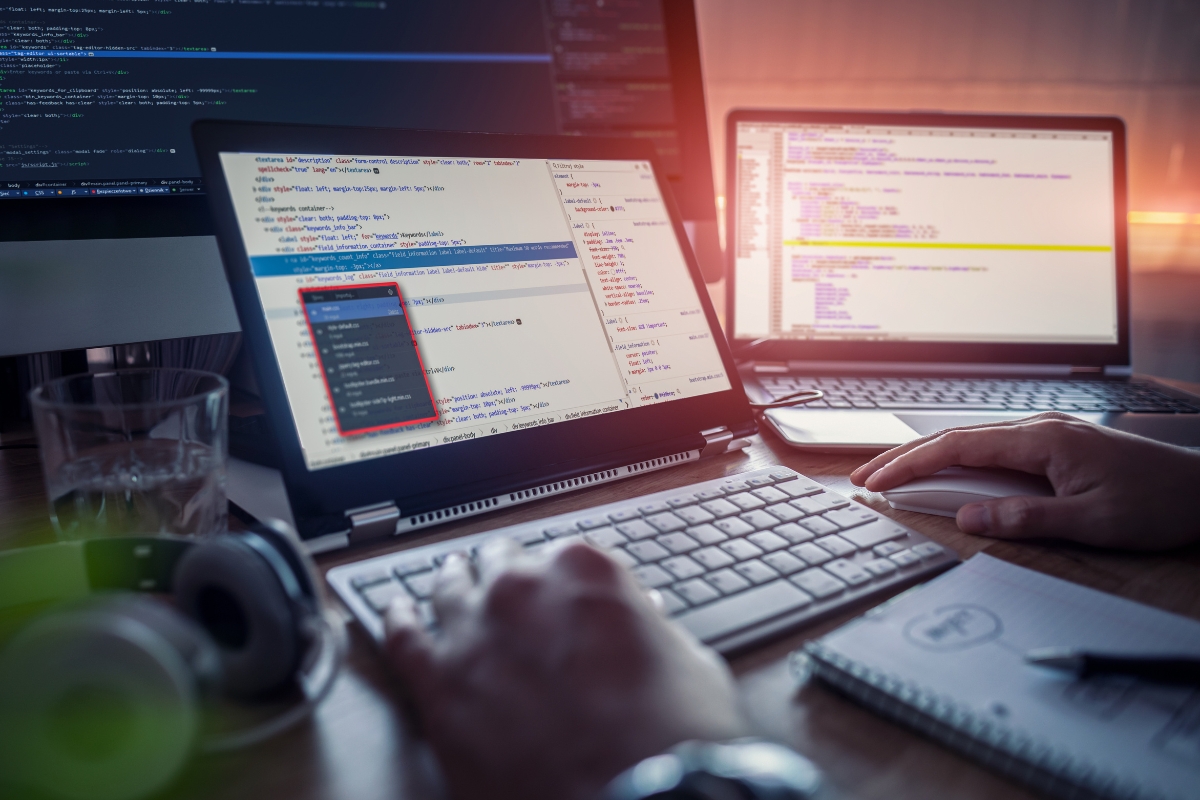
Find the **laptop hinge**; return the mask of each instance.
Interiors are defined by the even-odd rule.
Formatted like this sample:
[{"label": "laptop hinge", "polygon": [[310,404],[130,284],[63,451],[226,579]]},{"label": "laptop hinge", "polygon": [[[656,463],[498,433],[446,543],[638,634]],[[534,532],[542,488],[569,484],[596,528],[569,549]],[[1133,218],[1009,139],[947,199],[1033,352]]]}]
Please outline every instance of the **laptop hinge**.
[{"label": "laptop hinge", "polygon": [[732,432],[726,425],[699,432],[706,442],[700,453],[700,459],[720,455],[725,453],[733,439]]},{"label": "laptop hinge", "polygon": [[1132,365],[1106,365],[1103,369],[1104,375],[1114,377],[1131,377],[1133,373]]},{"label": "laptop hinge", "polygon": [[388,502],[379,505],[346,513],[351,525],[349,536],[350,544],[357,544],[365,541],[384,538],[395,534],[400,517],[400,511],[394,502]]}]

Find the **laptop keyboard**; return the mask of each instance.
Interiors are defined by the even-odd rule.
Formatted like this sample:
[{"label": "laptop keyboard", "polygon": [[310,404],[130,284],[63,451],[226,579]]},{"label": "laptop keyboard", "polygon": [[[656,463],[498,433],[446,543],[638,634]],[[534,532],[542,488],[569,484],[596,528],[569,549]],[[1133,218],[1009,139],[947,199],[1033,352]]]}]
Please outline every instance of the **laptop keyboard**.
[{"label": "laptop keyboard", "polygon": [[430,599],[438,566],[449,552],[474,553],[481,542],[493,536],[509,536],[531,551],[577,538],[603,550],[628,569],[644,588],[656,591],[666,612],[704,641],[723,651],[739,649],[827,614],[864,597],[939,571],[957,562],[957,555],[915,532],[785,467],[768,468],[542,520],[394,553],[334,568],[326,576],[332,587],[376,641],[383,638],[381,615],[396,596],[411,596],[427,625],[437,626]]},{"label": "laptop keyboard", "polygon": [[773,400],[798,391],[821,389],[825,398],[804,405],[809,408],[953,411],[957,410],[1034,412],[1054,410],[1066,412],[1105,412],[1200,413],[1200,406],[1168,395],[1149,383],[1125,381],[965,379],[814,377],[756,375],[756,379]]}]

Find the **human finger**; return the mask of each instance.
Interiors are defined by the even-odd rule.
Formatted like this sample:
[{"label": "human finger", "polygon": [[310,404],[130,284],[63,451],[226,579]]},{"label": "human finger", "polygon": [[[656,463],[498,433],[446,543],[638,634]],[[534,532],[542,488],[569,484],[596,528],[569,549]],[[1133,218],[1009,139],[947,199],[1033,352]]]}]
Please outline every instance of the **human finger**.
[{"label": "human finger", "polygon": [[496,577],[514,566],[524,554],[521,545],[511,538],[499,536],[490,539],[480,546],[476,559],[476,567],[479,577],[479,585],[488,586]]},{"label": "human finger", "polygon": [[928,476],[950,466],[1001,467],[1045,475],[1053,443],[1032,426],[1015,425],[1000,427],[953,430],[906,453],[871,475],[863,484],[871,491],[885,491],[920,477]]},{"label": "human finger", "polygon": [[447,556],[435,577],[431,600],[438,620],[445,628],[450,626],[465,613],[469,595],[476,583],[472,566],[464,554],[455,552]]},{"label": "human finger", "polygon": [[416,693],[423,693],[430,685],[435,675],[433,642],[420,619],[413,600],[405,595],[394,599],[384,615],[384,625],[385,633],[384,650],[387,660],[402,682]]},{"label": "human finger", "polygon": [[1016,420],[1008,420],[994,421],[967,426],[960,426],[937,431],[893,448],[877,456],[870,461],[854,470],[849,477],[854,485],[863,486],[871,475],[902,456],[923,445],[955,431],[1010,427],[1027,422],[1035,418],[1023,418]]},{"label": "human finger", "polygon": [[1086,521],[1096,507],[1095,499],[1086,493],[1062,497],[1038,497],[1016,496],[965,505],[959,509],[956,520],[960,529],[967,533],[1010,539],[1053,537],[1087,541],[1086,536],[1094,530]]}]

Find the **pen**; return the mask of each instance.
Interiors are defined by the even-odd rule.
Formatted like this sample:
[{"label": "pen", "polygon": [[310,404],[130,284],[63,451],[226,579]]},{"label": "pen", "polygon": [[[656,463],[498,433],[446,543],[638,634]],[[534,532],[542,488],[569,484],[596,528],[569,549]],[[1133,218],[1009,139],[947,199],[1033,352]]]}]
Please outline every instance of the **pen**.
[{"label": "pen", "polygon": [[1071,673],[1081,679],[1099,675],[1124,675],[1161,683],[1200,685],[1200,658],[1185,656],[1138,656],[1094,653],[1062,647],[1048,647],[1029,651],[1024,658],[1029,663]]}]

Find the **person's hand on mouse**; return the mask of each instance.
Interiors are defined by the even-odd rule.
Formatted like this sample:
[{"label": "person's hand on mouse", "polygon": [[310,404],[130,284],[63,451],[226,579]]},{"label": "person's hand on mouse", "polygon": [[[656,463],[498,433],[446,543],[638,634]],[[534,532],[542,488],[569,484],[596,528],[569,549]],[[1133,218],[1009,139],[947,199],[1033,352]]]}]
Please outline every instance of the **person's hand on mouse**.
[{"label": "person's hand on mouse", "polygon": [[420,730],[438,757],[452,798],[458,800],[518,798],[525,800],[596,800],[612,777],[641,760],[689,739],[720,740],[746,735],[746,726],[729,670],[720,657],[661,615],[626,571],[598,550],[577,542],[543,555],[529,555],[507,540],[487,544],[477,559],[478,574],[464,557],[449,557],[438,576],[433,601],[441,630],[430,634],[419,625],[411,603],[398,600],[387,613],[386,655],[410,696]]},{"label": "person's hand on mouse", "polygon": [[1054,488],[1056,497],[1010,497],[965,505],[957,513],[957,523],[964,532],[1003,538],[1056,537],[1104,547],[1164,549],[1200,540],[1200,516],[1193,505],[1193,492],[1200,488],[1200,453],[1091,424],[1055,411],[1020,420],[950,429],[927,436],[885,452],[853,472],[850,481],[873,491],[885,491],[951,466],[1007,468],[1046,476]]}]

